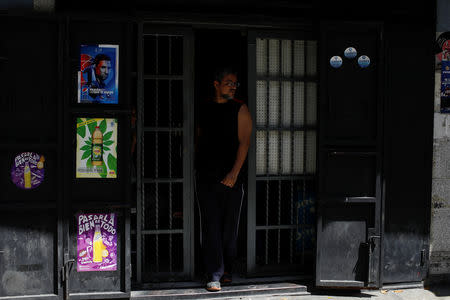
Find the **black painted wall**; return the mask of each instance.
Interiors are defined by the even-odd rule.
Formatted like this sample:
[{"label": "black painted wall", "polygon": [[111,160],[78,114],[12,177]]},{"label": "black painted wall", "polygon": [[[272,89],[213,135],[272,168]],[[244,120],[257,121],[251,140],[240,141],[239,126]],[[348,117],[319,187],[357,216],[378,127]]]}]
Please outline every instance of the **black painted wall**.
[{"label": "black painted wall", "polygon": [[433,125],[434,73],[433,67],[434,59],[432,50],[434,31],[434,23],[406,23],[392,22],[386,28],[386,84],[385,111],[385,209],[385,233],[383,238],[384,262],[382,266],[383,283],[390,283],[420,281],[426,276],[428,251],[430,209],[431,201],[432,134]]}]

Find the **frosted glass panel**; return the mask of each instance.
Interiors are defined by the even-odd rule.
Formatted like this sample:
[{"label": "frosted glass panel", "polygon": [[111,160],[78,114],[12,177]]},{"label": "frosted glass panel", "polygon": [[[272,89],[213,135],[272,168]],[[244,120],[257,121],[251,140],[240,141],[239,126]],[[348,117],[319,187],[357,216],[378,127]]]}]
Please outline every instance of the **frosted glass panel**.
[{"label": "frosted glass panel", "polygon": [[[256,38],[256,74],[257,78],[256,85],[256,118],[255,122],[258,129],[256,133],[256,175],[260,176],[269,175],[274,176],[278,175],[311,174],[316,174],[316,135],[318,100],[317,66],[318,62],[317,51],[318,45],[317,41],[309,40],[289,40]],[[274,80],[267,80],[271,75]],[[308,132],[304,127],[308,125]]]},{"label": "frosted glass panel", "polygon": [[293,118],[294,116],[293,125],[296,126],[303,126],[304,124],[304,93],[304,83],[302,82],[295,82],[294,85],[294,107]]},{"label": "frosted glass panel", "polygon": [[316,76],[317,74],[317,41],[307,41],[306,48],[307,48],[306,52],[307,56],[307,65],[306,63],[307,68],[306,72],[307,76]]},{"label": "frosted glass panel", "polygon": [[291,125],[292,100],[292,83],[290,82],[282,82],[282,108],[281,106],[282,111],[281,122],[282,126],[287,127]]},{"label": "frosted glass panel", "polygon": [[265,39],[258,39],[260,38],[256,39],[256,69],[257,75],[266,75],[267,73],[267,40]]},{"label": "frosted glass panel", "polygon": [[293,156],[293,173],[296,174],[300,174],[304,172],[304,146],[303,148],[304,142],[304,132],[302,131],[296,131],[298,132],[294,132],[294,138],[293,145],[294,143]]},{"label": "frosted glass panel", "polygon": [[275,131],[269,131],[269,145],[268,168],[268,173],[271,174],[278,174],[279,172],[279,132]]},{"label": "frosted glass panel", "polygon": [[282,40],[281,43],[282,50],[281,52],[282,58],[281,56],[282,64],[282,74],[283,76],[290,77],[292,72],[292,41],[290,40]]},{"label": "frosted glass panel", "polygon": [[307,90],[306,89],[307,94],[307,106],[306,110],[307,114],[307,125],[316,125],[317,113],[317,84],[314,82],[310,82],[306,84]]},{"label": "frosted glass panel", "polygon": [[278,126],[280,121],[280,83],[277,81],[270,81],[269,84],[269,125],[272,126]]},{"label": "frosted glass panel", "polygon": [[291,132],[289,131],[284,131],[282,132],[281,151],[281,173],[284,174],[291,174],[292,159],[291,154],[292,156],[292,150],[291,152],[292,145]]},{"label": "frosted glass panel", "polygon": [[280,71],[280,52],[279,54],[280,45],[279,40],[270,39],[269,42],[269,75],[279,75]]},{"label": "frosted glass panel", "polygon": [[312,174],[316,172],[316,132],[314,131],[307,131],[306,142],[306,172],[308,173],[312,173]]},{"label": "frosted glass panel", "polygon": [[294,76],[304,76],[305,74],[305,62],[304,45],[304,41],[296,40],[294,42]]},{"label": "frosted glass panel", "polygon": [[265,131],[257,131],[256,134],[256,174],[258,175],[262,175],[266,174],[267,170],[267,165],[266,167],[267,159],[267,136]]},{"label": "frosted glass panel", "polygon": [[256,84],[257,89],[256,98],[256,125],[259,126],[266,126],[267,122],[267,82],[265,81],[257,81]]}]

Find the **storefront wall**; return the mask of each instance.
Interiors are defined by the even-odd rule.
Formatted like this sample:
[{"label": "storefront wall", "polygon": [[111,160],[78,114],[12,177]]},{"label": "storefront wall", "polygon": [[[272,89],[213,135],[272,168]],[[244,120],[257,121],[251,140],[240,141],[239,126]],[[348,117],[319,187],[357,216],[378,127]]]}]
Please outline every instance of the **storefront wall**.
[{"label": "storefront wall", "polygon": [[[69,293],[73,299],[99,298],[106,294],[111,298],[130,297],[131,283],[151,282],[153,276],[160,280],[193,280],[196,275],[196,262],[194,182],[192,175],[193,142],[195,118],[194,93],[195,32],[199,29],[225,29],[243,32],[247,35],[247,95],[254,121],[260,121],[257,82],[300,82],[317,84],[317,120],[310,123],[308,100],[304,103],[304,127],[282,127],[286,118],[280,109],[278,117],[268,114],[268,123],[257,125],[249,158],[247,213],[243,231],[247,236],[244,273],[251,275],[262,271],[282,276],[282,266],[296,249],[294,237],[299,224],[280,221],[285,207],[288,219],[295,219],[293,209],[282,205],[284,182],[302,181],[301,187],[320,191],[327,169],[321,168],[326,160],[319,152],[324,134],[319,124],[330,123],[330,107],[322,105],[338,95],[328,93],[327,99],[323,99],[324,75],[332,71],[321,37],[326,35],[327,14],[316,11],[313,20],[301,22],[286,18],[268,22],[250,18],[245,22],[216,23],[193,17],[172,23],[152,17],[95,18],[70,16],[46,17],[4,17],[2,48],[0,68],[1,82],[9,82],[2,100],[3,127],[0,146],[3,168],[1,202],[2,219],[0,245],[0,299],[18,296],[41,296],[47,299],[64,299]],[[431,188],[432,102],[423,100],[433,96],[433,67],[432,46],[434,30],[432,17],[414,25],[405,18],[380,15],[377,22],[332,20],[336,27],[344,26],[356,42],[367,34],[360,29],[369,24],[379,24],[377,48],[379,52],[372,62],[377,69],[376,140],[356,152],[377,152],[374,173],[375,199],[367,210],[356,202],[327,213],[330,219],[323,221],[324,209],[314,204],[320,221],[318,240],[333,245],[333,240],[320,232],[324,225],[349,220],[347,227],[362,235],[355,250],[360,264],[368,253],[361,251],[367,243],[370,262],[362,267],[363,276],[353,274],[362,285],[378,287],[395,283],[419,283],[427,277],[428,261],[429,216],[423,211],[429,211]],[[77,104],[80,45],[119,45],[119,104]],[[77,129],[84,118],[99,118],[97,126],[103,121],[117,124],[116,170],[107,160],[108,171],[115,170],[116,178],[77,178]],[[79,225],[77,217],[90,214],[107,214],[115,217],[116,267],[111,271],[77,272],[79,255],[77,245]],[[270,77],[258,72],[257,54],[258,44],[265,39],[268,44],[272,40],[281,41],[317,41],[317,75]],[[285,165],[281,151],[278,155],[279,178],[270,173],[270,153],[266,153],[265,175],[261,177],[264,159],[258,161],[258,138],[266,133],[267,148],[271,142],[269,136],[275,132],[283,136],[284,130],[296,137],[296,131],[317,134],[319,146],[313,145],[320,168],[313,166],[306,146],[315,144],[304,133],[303,172],[298,179],[294,173],[295,163]],[[40,186],[30,190],[19,188],[11,182],[10,171],[16,156],[24,152],[34,152],[45,157],[45,177]],[[175,52],[178,44],[183,50],[180,72],[147,72],[153,64],[145,43],[154,43],[156,37],[163,42],[168,38]],[[183,107],[180,119],[171,105],[167,125],[162,114],[156,123],[145,97],[157,81],[162,90],[165,82],[170,82],[168,96]],[[134,104],[137,108],[137,178],[135,186],[131,175],[132,112]],[[274,219],[260,219],[261,189],[265,191],[266,206],[280,212]],[[146,201],[148,194],[167,195],[172,204],[167,206]],[[321,259],[317,255],[313,244],[310,260],[316,258],[319,267],[327,261],[327,247],[321,248]],[[156,162],[169,162],[167,177],[152,171]],[[268,236],[278,241],[278,250],[271,253],[257,252],[269,248]],[[161,211],[168,210],[170,219],[155,223],[152,214],[158,217],[158,205]],[[182,82],[182,100],[176,100],[176,90],[170,89],[171,82]],[[306,275],[313,276],[320,287],[322,273],[307,268]],[[170,156],[171,147],[179,147],[181,160]],[[341,112],[345,114],[356,110],[344,105]],[[287,107],[287,114],[295,119],[295,109]],[[153,136],[155,143],[145,144],[145,136]],[[356,176],[342,169],[343,179]],[[327,198],[315,198],[315,203],[326,204]],[[300,267],[290,274],[305,274],[305,270]],[[339,142],[332,147],[356,146]],[[144,251],[146,246],[161,252],[159,257],[155,251]],[[336,278],[335,286],[349,278]],[[160,158],[158,153],[169,154],[169,159]],[[276,128],[269,123],[272,119],[280,125]],[[367,212],[367,219],[355,215]],[[169,134],[168,140],[155,138]],[[305,99],[312,97],[305,88]],[[155,63],[165,65],[163,57]],[[156,111],[164,111],[164,106],[157,107]],[[267,201],[274,198],[273,207]],[[285,239],[291,246],[279,242]],[[344,243],[340,251],[346,252]]]}]

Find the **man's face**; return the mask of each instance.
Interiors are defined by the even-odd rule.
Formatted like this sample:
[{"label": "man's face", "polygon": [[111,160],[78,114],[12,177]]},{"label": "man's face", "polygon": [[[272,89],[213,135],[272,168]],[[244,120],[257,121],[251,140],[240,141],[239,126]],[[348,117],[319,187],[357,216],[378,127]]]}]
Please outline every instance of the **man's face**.
[{"label": "man's face", "polygon": [[215,81],[214,84],[216,91],[216,95],[220,96],[228,100],[230,100],[234,98],[237,86],[237,76],[234,74],[228,74],[223,77],[223,78],[221,82]]},{"label": "man's face", "polygon": [[107,79],[108,78],[111,67],[111,62],[107,60],[101,60],[96,66],[95,71],[97,78],[103,81]]}]

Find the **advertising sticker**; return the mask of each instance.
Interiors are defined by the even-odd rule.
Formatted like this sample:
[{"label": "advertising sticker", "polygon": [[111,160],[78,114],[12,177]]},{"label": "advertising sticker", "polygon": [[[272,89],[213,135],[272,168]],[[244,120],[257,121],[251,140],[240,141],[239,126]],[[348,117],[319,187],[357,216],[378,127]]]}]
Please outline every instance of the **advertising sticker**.
[{"label": "advertising sticker", "polygon": [[370,58],[368,56],[364,55],[363,55],[358,58],[358,63],[361,68],[365,68],[369,66],[370,64]]},{"label": "advertising sticker", "polygon": [[450,61],[444,60],[441,63],[441,110],[440,108],[441,113],[450,113]]},{"label": "advertising sticker", "polygon": [[117,119],[107,118],[77,118],[77,137],[76,160],[76,178],[117,178]]},{"label": "advertising sticker", "polygon": [[44,178],[44,164],[45,160],[44,156],[33,152],[24,152],[17,155],[14,160],[11,170],[11,179],[14,184],[19,188],[24,189],[33,189],[39,186],[43,182]]},{"label": "advertising sticker", "polygon": [[342,58],[339,56],[334,56],[330,58],[330,65],[334,68],[338,68],[342,66]]},{"label": "advertising sticker", "polygon": [[77,272],[92,271],[113,271],[117,270],[117,221],[115,213],[106,213],[104,214],[96,213],[90,214],[81,214],[77,215]]},{"label": "advertising sticker", "polygon": [[357,56],[357,50],[353,47],[350,47],[346,48],[344,52],[344,56],[349,59],[353,59],[354,58]]},{"label": "advertising sticker", "polygon": [[78,73],[78,103],[91,103],[114,104],[118,104],[118,83],[119,45],[80,45],[80,70]]}]

